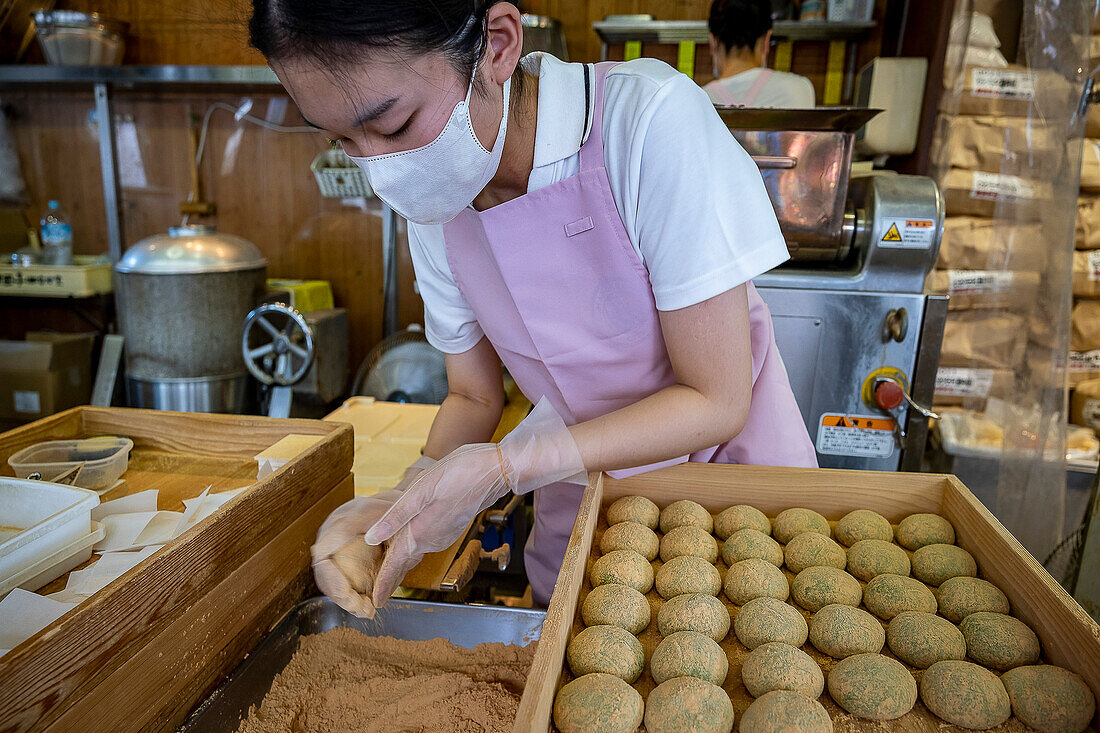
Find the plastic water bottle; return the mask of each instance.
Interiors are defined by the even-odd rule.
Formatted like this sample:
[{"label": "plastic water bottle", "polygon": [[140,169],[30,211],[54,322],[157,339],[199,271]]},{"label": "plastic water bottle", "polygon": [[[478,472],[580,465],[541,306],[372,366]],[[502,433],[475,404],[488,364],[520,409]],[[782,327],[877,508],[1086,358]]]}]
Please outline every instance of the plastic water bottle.
[{"label": "plastic water bottle", "polygon": [[51,265],[73,265],[72,228],[69,218],[60,208],[59,202],[51,199],[48,203],[48,210],[40,222],[44,264]]}]

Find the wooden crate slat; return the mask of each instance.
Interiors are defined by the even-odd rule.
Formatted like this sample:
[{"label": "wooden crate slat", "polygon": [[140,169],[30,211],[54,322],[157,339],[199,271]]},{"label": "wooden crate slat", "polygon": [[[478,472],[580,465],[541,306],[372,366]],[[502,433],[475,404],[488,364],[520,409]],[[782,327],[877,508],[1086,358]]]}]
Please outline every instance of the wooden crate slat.
[{"label": "wooden crate slat", "polygon": [[84,430],[88,435],[111,434],[120,429],[121,422],[136,445],[163,451],[238,456],[253,456],[261,452],[277,440],[290,434],[324,435],[332,431],[326,426],[334,424],[317,421],[292,419],[274,420],[268,417],[172,412],[126,408],[89,408],[82,408],[80,413]]},{"label": "wooden crate slat", "polygon": [[[220,511],[179,538],[0,660],[0,731],[41,729],[83,696],[88,695],[140,650],[148,639],[163,632],[277,535],[325,498],[333,485],[347,488],[342,499],[351,499],[350,474],[353,446],[351,427],[347,425],[261,419],[245,421],[239,430],[250,433],[265,448],[283,436],[294,431],[320,433],[323,438],[284,467],[227,503]],[[82,422],[85,429],[129,435],[135,432],[169,436],[164,426],[173,413],[149,414],[145,411],[96,410],[95,419]],[[199,429],[207,416],[189,416],[181,431]],[[235,418],[217,416],[217,439],[231,439],[221,434]],[[293,580],[294,567],[276,568],[287,585]],[[235,443],[244,455],[254,455],[255,444]],[[195,448],[190,438],[173,445]],[[118,413],[114,423],[107,420],[112,413]]]},{"label": "wooden crate slat", "polygon": [[872,509],[895,523],[908,514],[919,512],[941,513],[955,525],[958,544],[974,554],[982,574],[1007,593],[1016,615],[1033,627],[1043,642],[1045,659],[1080,673],[1100,699],[1100,628],[955,477],[943,475],[684,464],[621,480],[601,476],[586,489],[555,590],[513,730],[517,733],[549,731],[554,696],[565,678],[564,648],[580,624],[577,607],[590,556],[595,528],[602,509],[618,497],[635,494],[647,496],[662,506],[684,498],[695,500],[713,512],[741,502],[758,507],[773,517],[781,510],[797,506],[811,507],[834,521],[853,509]]},{"label": "wooden crate slat", "polygon": [[1052,663],[1072,669],[1084,678],[1100,700],[1100,627],[1019,542],[960,481],[951,476],[951,485],[944,495],[943,513],[954,523],[958,534],[956,543],[972,554],[978,562],[980,574],[1001,588],[1011,600],[1012,612],[1031,627],[1041,639],[1044,656]]}]

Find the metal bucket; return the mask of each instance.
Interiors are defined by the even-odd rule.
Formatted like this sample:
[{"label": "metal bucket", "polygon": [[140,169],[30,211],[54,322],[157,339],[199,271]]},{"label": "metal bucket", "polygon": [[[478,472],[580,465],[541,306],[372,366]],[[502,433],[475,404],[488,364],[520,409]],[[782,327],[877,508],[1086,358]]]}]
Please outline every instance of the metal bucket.
[{"label": "metal bucket", "polygon": [[211,227],[173,228],[169,234],[146,238],[129,250],[115,268],[117,302],[120,325],[125,341],[128,398],[130,406],[198,412],[242,412],[248,376],[240,351],[240,326],[248,312],[261,302],[265,291],[266,263],[254,245],[238,237],[216,234]]}]

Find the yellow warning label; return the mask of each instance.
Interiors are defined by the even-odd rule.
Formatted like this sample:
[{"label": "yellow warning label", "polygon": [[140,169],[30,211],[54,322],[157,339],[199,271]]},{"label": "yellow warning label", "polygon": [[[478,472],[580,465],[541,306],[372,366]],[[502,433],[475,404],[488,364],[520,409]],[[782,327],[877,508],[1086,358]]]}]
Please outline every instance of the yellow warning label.
[{"label": "yellow warning label", "polygon": [[896,424],[894,420],[887,418],[880,418],[833,414],[822,414],[821,425],[825,427],[844,428],[864,430],[875,430],[892,432]]},{"label": "yellow warning label", "polygon": [[896,223],[890,225],[890,227],[886,234],[882,238],[882,242],[901,242],[902,238]]}]

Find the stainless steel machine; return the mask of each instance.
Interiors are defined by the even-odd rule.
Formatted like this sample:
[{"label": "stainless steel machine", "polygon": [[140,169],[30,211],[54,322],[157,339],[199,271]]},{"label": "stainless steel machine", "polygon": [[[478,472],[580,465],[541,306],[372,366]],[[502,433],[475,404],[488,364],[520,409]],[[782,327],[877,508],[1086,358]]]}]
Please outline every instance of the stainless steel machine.
[{"label": "stainless steel machine", "polygon": [[836,108],[801,110],[719,108],[720,115],[760,168],[793,259],[754,281],[772,313],[777,343],[786,365],[794,393],[823,467],[881,470],[918,470],[927,432],[928,406],[931,402],[947,309],[947,297],[924,294],[925,278],[936,260],[943,229],[944,201],[934,180],[880,171],[853,174],[851,161],[855,132],[876,114],[876,110]]},{"label": "stainless steel machine", "polygon": [[265,291],[266,260],[252,243],[238,236],[218,233],[210,226],[172,227],[168,233],[145,238],[129,249],[115,267],[116,293],[120,324],[125,341],[128,404],[133,407],[204,412],[243,412],[248,376],[240,350],[240,325],[246,314],[262,301]]}]

